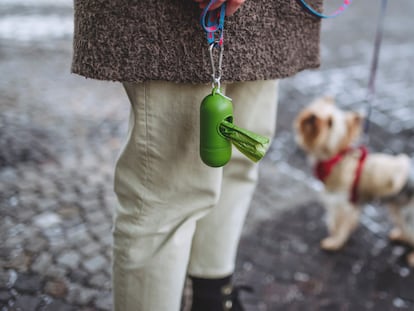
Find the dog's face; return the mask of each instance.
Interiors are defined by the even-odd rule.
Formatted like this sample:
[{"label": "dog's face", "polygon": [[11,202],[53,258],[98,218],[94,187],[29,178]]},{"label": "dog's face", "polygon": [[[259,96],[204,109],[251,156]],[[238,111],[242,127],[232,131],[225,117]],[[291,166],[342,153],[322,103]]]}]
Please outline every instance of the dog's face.
[{"label": "dog's face", "polygon": [[331,157],[351,145],[354,140],[360,135],[362,119],[360,115],[354,112],[343,111],[337,108],[333,98],[328,97],[324,97],[316,100],[309,106],[305,108],[299,113],[294,122],[294,128],[298,145],[308,153],[318,159],[326,159]]}]

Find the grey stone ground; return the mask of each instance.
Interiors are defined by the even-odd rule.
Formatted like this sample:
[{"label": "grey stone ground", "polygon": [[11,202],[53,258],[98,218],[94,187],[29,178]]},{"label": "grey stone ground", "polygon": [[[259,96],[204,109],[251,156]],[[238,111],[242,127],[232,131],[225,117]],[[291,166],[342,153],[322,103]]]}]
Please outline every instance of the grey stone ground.
[{"label": "grey stone ground", "polygon": [[[115,158],[124,138],[128,111],[127,100],[118,84],[87,80],[69,74],[71,38],[58,28],[27,32],[24,27],[6,28],[12,18],[32,17],[37,21],[59,20],[61,25],[70,24],[72,11],[69,1],[4,1],[0,2],[0,95],[0,254],[0,310],[111,310],[110,268],[111,220],[115,200],[112,190],[112,172]],[[414,276],[403,260],[405,246],[390,244],[386,236],[390,226],[384,208],[375,206],[367,206],[358,229],[344,250],[334,254],[322,253],[317,244],[324,235],[323,210],[317,198],[318,185],[310,175],[304,156],[294,145],[290,124],[297,111],[315,97],[324,94],[334,95],[342,106],[360,109],[365,95],[378,4],[379,0],[366,0],[353,4],[350,11],[340,18],[324,22],[322,42],[322,69],[302,73],[281,83],[277,134],[268,154],[261,164],[261,177],[241,241],[236,278],[239,283],[246,283],[255,287],[255,294],[243,294],[248,310],[414,310]],[[411,0],[390,1],[377,85],[378,97],[374,111],[370,148],[378,151],[414,153],[413,126],[414,107],[412,98],[414,81],[411,65],[414,60],[413,12],[414,4]]]}]

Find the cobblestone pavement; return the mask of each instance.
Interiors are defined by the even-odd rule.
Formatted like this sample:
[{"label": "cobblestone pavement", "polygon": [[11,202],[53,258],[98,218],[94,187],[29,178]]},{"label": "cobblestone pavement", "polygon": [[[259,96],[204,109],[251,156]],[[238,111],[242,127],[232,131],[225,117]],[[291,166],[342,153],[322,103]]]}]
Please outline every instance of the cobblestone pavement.
[{"label": "cobblestone pavement", "polygon": [[[112,174],[114,161],[125,135],[128,106],[126,97],[118,84],[87,80],[69,74],[71,47],[71,1],[31,0],[2,0],[0,4],[0,106],[0,278],[0,310],[86,310],[111,310],[110,257],[112,209],[116,203],[112,190]],[[364,0],[353,4],[349,12],[340,18],[324,22],[322,42],[322,66],[321,70],[305,72],[281,82],[280,104],[277,134],[268,154],[261,164],[261,177],[241,241],[236,278],[238,282],[253,285],[255,293],[242,296],[249,310],[414,310],[414,276],[403,260],[405,246],[390,244],[386,237],[389,225],[386,210],[371,204],[365,208],[360,226],[343,251],[333,254],[322,252],[317,245],[324,234],[323,211],[317,196],[319,185],[312,178],[304,157],[294,144],[290,124],[297,111],[315,97],[324,94],[334,95],[342,106],[357,109],[363,107],[379,0]],[[414,60],[413,19],[414,3],[410,0],[390,1],[377,84],[378,96],[372,117],[370,149],[414,154],[413,125],[414,106],[411,97],[414,79],[410,64]]]}]

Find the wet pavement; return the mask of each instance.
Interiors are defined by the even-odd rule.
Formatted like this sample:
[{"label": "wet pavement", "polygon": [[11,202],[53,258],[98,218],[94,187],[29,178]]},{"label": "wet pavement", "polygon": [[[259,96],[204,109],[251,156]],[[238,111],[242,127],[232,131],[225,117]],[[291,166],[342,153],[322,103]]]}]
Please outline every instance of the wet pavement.
[{"label": "wet pavement", "polygon": [[[71,1],[33,0],[2,0],[0,4],[0,223],[0,310],[111,310],[110,257],[112,210],[116,203],[112,188],[112,176],[114,161],[125,136],[128,113],[128,102],[119,84],[89,80],[69,74],[71,51]],[[360,226],[344,249],[337,253],[327,253],[319,250],[319,240],[327,234],[323,222],[323,209],[318,198],[319,185],[312,177],[304,155],[294,144],[291,126],[294,115],[314,98],[326,94],[336,96],[339,105],[359,110],[364,108],[379,0],[364,0],[353,4],[349,12],[337,19],[324,21],[322,41],[322,66],[320,70],[304,72],[281,82],[277,134],[269,152],[261,164],[261,177],[246,224],[240,246],[236,276],[237,282],[254,286],[255,294],[241,294],[249,310],[414,310],[414,275],[403,260],[406,247],[389,243],[386,235],[390,227],[386,211],[382,206],[370,205],[365,208]],[[413,19],[414,3],[410,0],[390,1],[377,81],[377,100],[374,106],[369,148],[376,151],[414,153],[414,107],[413,103],[414,75],[411,68],[414,57]]]}]

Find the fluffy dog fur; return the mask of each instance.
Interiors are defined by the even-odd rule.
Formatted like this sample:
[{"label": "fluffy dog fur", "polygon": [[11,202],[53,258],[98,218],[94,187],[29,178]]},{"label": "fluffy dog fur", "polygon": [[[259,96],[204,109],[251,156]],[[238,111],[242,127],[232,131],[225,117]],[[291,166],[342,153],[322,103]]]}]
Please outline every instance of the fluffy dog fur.
[{"label": "fluffy dog fur", "polygon": [[[410,158],[406,155],[402,154],[395,156],[378,153],[368,154],[363,165],[356,189],[359,198],[353,203],[350,197],[361,151],[355,148],[343,154],[343,158],[333,166],[331,172],[323,181],[325,190],[322,196],[327,213],[327,224],[329,235],[321,241],[321,247],[326,250],[337,250],[343,247],[351,234],[358,224],[362,204],[374,199],[382,199],[390,208],[394,219],[395,227],[390,233],[390,239],[406,242],[414,246],[414,200],[413,195],[403,200],[396,199],[408,181],[411,167]],[[352,146],[361,134],[362,117],[354,112],[340,110],[336,107],[333,99],[328,97],[316,99],[310,106],[303,109],[296,118],[294,124],[297,143],[309,156],[313,164],[330,159],[342,151]],[[414,266],[414,250],[407,257],[410,266]]]}]

